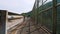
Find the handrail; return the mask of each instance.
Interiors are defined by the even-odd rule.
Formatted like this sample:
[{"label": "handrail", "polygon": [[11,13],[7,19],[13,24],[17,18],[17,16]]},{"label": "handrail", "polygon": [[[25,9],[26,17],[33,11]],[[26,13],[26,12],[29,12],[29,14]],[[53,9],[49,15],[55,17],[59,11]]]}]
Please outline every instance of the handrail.
[{"label": "handrail", "polygon": [[8,12],[8,15],[19,15],[21,14],[10,12]]},{"label": "handrail", "polygon": [[[41,12],[45,12],[49,10],[50,9],[52,9],[52,6],[48,7],[49,8],[42,10],[40,13],[39,11],[39,16]],[[56,7],[60,6],[60,4],[59,2],[56,6],[58,6]]]}]

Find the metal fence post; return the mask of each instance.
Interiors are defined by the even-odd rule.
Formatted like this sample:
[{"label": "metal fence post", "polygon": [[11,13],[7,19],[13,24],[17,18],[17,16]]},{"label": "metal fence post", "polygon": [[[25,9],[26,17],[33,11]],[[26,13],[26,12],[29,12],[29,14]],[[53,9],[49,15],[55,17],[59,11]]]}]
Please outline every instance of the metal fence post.
[{"label": "metal fence post", "polygon": [[37,22],[36,22],[38,25],[38,17],[39,5],[39,0],[37,0],[37,16],[36,14],[37,18]]},{"label": "metal fence post", "polygon": [[0,34],[5,34],[5,28],[6,30],[5,26],[6,28],[6,24],[7,12],[6,10],[0,10]]},{"label": "metal fence post", "polygon": [[51,34],[56,34],[57,26],[57,9],[56,4],[57,6],[57,0],[53,0],[53,33]]}]

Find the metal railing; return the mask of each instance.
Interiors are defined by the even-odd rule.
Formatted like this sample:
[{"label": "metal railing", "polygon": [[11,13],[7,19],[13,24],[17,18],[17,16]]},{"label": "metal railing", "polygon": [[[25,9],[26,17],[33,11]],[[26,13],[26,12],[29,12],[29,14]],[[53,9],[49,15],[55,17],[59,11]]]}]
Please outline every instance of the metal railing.
[{"label": "metal railing", "polygon": [[[40,31],[40,29],[43,30],[45,33],[47,33],[47,34],[56,34],[57,32],[56,31],[57,30],[57,7],[59,7],[60,6],[60,3],[57,3],[57,0],[53,0],[51,2],[48,2],[48,3],[44,4],[45,2],[47,2],[48,0],[45,1],[43,2],[43,0],[36,0],[32,10],[32,17],[33,19],[32,20],[34,20],[34,22],[32,22],[33,23],[33,25],[30,25],[31,22],[30,20],[29,22],[27,21],[27,23],[25,25],[23,24],[24,27],[22,27],[18,34],[22,34],[24,30],[25,31],[24,28],[28,28],[28,31],[26,31],[27,32],[27,34],[32,34],[33,32],[38,31],[38,34],[40,34],[40,32],[42,32],[42,31]],[[31,26],[34,26],[35,29],[31,31]],[[39,6],[39,2],[42,1],[42,5],[41,6]],[[51,5],[48,6],[49,3],[51,3]],[[28,26],[26,26],[28,22]],[[25,18],[24,18],[24,21],[25,21]],[[46,6],[47,6],[47,7]],[[25,16],[24,16],[25,17]],[[24,34],[25,34],[25,33]]]},{"label": "metal railing", "polygon": [[[33,16],[32,17],[35,19],[36,24],[40,24],[46,26],[49,29],[49,27],[51,27],[52,31],[53,34],[56,34],[57,32],[56,31],[58,30],[56,28],[57,28],[57,7],[59,7],[60,6],[60,3],[57,3],[58,0],[53,0],[51,2],[48,2],[48,3],[44,4],[45,2],[47,2],[48,0],[45,1],[44,0],[36,0],[33,8],[33,10],[32,10]],[[52,25],[49,26],[49,25],[47,25],[48,24],[48,20],[46,24],[43,22],[47,20],[44,20],[46,16],[45,14],[49,13],[48,15],[47,15],[50,19],[52,19],[52,21],[50,20],[52,22],[49,22],[49,23],[51,23]],[[51,6],[48,7],[49,4],[48,3],[51,3]],[[41,2],[40,4],[41,4],[41,6],[39,6],[39,2]],[[48,16],[51,15],[51,17]],[[45,17],[43,17],[45,15]],[[41,19],[39,20],[39,18]],[[48,19],[47,17],[46,19]],[[38,7],[36,8],[36,7]],[[51,12],[49,13],[49,12]],[[46,13],[44,14],[44,13]],[[50,13],[52,13],[50,14]],[[44,1],[44,2],[43,1]],[[48,5],[47,4],[48,4]],[[45,5],[46,5],[46,6]],[[34,16],[34,17],[33,16]],[[44,20],[44,21],[43,21]]]}]

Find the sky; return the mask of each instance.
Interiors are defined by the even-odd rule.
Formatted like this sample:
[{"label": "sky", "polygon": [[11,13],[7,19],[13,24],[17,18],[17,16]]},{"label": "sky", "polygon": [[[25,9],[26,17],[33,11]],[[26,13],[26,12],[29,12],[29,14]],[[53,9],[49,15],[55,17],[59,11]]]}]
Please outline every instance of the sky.
[{"label": "sky", "polygon": [[[9,12],[20,13],[18,14],[25,13],[26,13],[32,10],[35,0],[0,0],[0,10],[8,10]],[[51,1],[52,0],[48,0],[47,2]],[[45,1],[47,0],[43,0]],[[41,6],[41,3],[40,4]]]},{"label": "sky", "polygon": [[19,14],[28,12],[32,10],[35,0],[0,0],[0,10],[8,10],[10,12],[19,13]]}]

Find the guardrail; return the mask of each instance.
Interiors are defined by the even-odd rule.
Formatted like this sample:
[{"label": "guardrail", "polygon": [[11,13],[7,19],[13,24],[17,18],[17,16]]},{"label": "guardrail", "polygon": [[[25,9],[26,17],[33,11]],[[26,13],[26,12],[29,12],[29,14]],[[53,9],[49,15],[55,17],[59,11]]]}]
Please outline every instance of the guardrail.
[{"label": "guardrail", "polygon": [[0,34],[7,34],[6,31],[7,33],[6,28],[7,23],[9,20],[20,19],[23,17],[18,17],[8,18],[8,15],[18,16],[22,16],[21,15],[16,13],[8,12],[8,10],[0,10]]},{"label": "guardrail", "polygon": [[[41,26],[45,26],[47,28],[47,30],[50,29],[53,32],[51,34],[56,34],[57,32],[56,31],[58,30],[56,28],[57,28],[57,10],[58,8],[56,8],[60,6],[60,3],[56,1],[59,1],[59,0],[53,0],[50,2],[51,4],[50,5],[48,4],[49,2],[48,3],[44,4],[45,2],[49,0],[46,0],[45,2],[43,2],[44,0],[36,0],[34,6],[33,6],[32,14],[34,15],[32,16],[34,19],[36,24],[39,25],[40,24]],[[41,6],[38,5],[41,4]],[[49,5],[49,6],[48,6]],[[36,7],[37,7],[37,8]],[[49,13],[49,14],[48,14]],[[50,21],[49,20],[50,20]],[[48,22],[49,21],[49,22]]]}]

